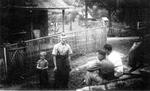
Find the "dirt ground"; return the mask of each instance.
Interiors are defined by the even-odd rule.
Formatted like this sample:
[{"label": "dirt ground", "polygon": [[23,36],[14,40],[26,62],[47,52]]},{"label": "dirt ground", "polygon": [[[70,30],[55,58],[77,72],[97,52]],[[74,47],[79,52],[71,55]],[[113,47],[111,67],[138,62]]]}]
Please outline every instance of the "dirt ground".
[{"label": "dirt ground", "polygon": [[[112,37],[114,38],[109,38],[107,39],[107,43],[111,44],[113,47],[113,49],[125,55],[127,55],[129,50],[130,49],[132,45],[134,40],[138,38],[134,37],[125,37],[121,38],[117,37]],[[32,79],[31,77],[29,82],[25,82],[24,84],[19,85],[15,85],[8,87],[4,87],[6,88],[1,87],[0,89],[11,90],[19,90],[21,89],[26,90],[30,89],[34,90],[35,89],[39,89],[39,87],[37,83],[39,82],[33,77]],[[85,71],[81,71],[80,73],[79,71],[77,75],[76,72],[71,72],[70,76],[69,89],[76,89],[84,86],[82,85],[81,87],[81,81],[83,80],[84,72]],[[95,53],[89,53],[89,54],[81,56],[73,60],[72,61],[73,67],[72,65],[73,69],[86,63],[87,62],[96,58]],[[51,84],[50,88],[47,89],[53,89],[51,88],[52,86],[52,85],[54,78],[53,80],[53,75],[51,74],[49,74],[49,78],[51,82],[51,83],[50,86]],[[53,71],[51,70],[48,72],[50,73]],[[32,81],[31,80],[35,79],[36,80]]]}]

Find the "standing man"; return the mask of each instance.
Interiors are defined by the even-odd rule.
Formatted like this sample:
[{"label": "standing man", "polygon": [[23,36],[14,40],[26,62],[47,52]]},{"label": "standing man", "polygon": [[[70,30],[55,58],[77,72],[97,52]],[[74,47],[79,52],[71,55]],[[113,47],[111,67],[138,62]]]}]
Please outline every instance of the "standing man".
[{"label": "standing man", "polygon": [[55,81],[54,86],[57,90],[57,88],[62,89],[68,88],[69,74],[70,70],[71,72],[70,63],[71,59],[70,55],[72,54],[72,50],[69,44],[66,43],[66,35],[64,34],[62,34],[60,38],[60,43],[59,43],[55,45],[54,46],[52,53],[53,57],[54,67]]}]

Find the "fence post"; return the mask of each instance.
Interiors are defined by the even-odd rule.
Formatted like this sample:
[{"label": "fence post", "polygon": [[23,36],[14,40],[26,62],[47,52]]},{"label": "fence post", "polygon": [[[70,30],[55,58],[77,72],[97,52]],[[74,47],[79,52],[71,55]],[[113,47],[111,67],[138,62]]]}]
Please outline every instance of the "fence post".
[{"label": "fence post", "polygon": [[137,30],[139,30],[140,24],[139,20],[137,23]]},{"label": "fence post", "polygon": [[7,62],[7,54],[6,47],[3,48],[4,54],[4,58],[5,70],[5,79],[6,81],[7,71],[8,73]]},{"label": "fence post", "polygon": [[98,49],[97,42],[97,38],[98,40],[97,36],[100,34],[96,32],[98,31],[96,29],[93,34],[94,35],[96,36],[93,36],[95,43],[95,47],[94,51],[96,51]]},{"label": "fence post", "polygon": [[85,33],[86,39],[86,43],[85,41],[86,45],[86,54],[88,49],[87,46],[87,33],[88,35],[87,31],[89,30],[86,30]]},{"label": "fence post", "polygon": [[74,33],[75,39],[75,48],[73,48],[77,51],[78,50],[77,45],[77,32]]},{"label": "fence post", "polygon": [[64,29],[65,31],[64,26],[65,20],[64,22],[65,14],[65,10],[63,8],[62,13],[62,19],[63,23],[62,21],[63,25],[62,23],[63,27],[62,25],[63,30],[62,28],[63,32],[65,32]]}]

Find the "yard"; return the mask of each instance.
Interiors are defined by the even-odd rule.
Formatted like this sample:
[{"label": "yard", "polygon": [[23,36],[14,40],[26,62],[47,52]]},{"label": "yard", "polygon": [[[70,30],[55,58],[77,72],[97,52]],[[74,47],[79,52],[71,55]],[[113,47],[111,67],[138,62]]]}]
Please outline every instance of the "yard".
[{"label": "yard", "polygon": [[[122,55],[123,53],[123,56],[127,55],[129,49],[132,45],[134,40],[138,38],[134,37],[125,37],[127,38],[121,37],[123,38],[117,37],[112,37],[114,38],[109,38],[107,39],[107,43],[112,44],[112,45],[114,49],[115,50],[121,53]],[[19,90],[23,89],[26,90],[30,89],[34,90],[35,89],[39,89],[37,78],[38,77],[34,77],[27,79],[23,84],[17,85],[8,86],[3,88],[2,86],[1,89],[8,89],[6,90],[10,89]],[[80,88],[85,86],[81,84],[81,82],[83,78],[85,72],[84,70],[79,72],[72,71],[70,74],[71,76],[70,75],[69,89],[75,89]],[[94,60],[96,58],[95,53],[88,53],[90,54],[83,55],[78,57],[73,60],[72,61],[73,67],[72,65],[73,69],[84,64],[89,61]],[[51,74],[50,73],[52,73],[52,70],[53,69],[49,70],[49,80],[50,84],[49,88],[46,89],[52,89],[52,85],[54,80],[53,78],[53,74]]]},{"label": "yard", "polygon": [[[85,69],[78,71],[74,69],[83,65],[96,59],[96,55],[95,51],[103,47],[107,43],[112,45],[114,50],[120,53],[123,59],[129,57],[128,53],[135,40],[139,38],[134,36],[146,37],[144,35],[148,34],[150,28],[149,24],[150,18],[149,19],[150,13],[149,13],[150,5],[148,0],[134,0],[131,2],[127,0],[19,0],[13,0],[11,3],[10,0],[0,0],[0,19],[3,23],[0,23],[0,84],[0,90],[40,90],[38,72],[36,68],[37,61],[39,57],[39,54],[42,50],[47,52],[46,58],[49,64],[48,72],[49,78],[49,83],[47,88],[44,88],[44,90],[53,90],[54,79],[53,62],[52,50],[55,44],[59,42],[59,38],[62,32],[66,33],[68,35],[67,40],[73,50],[72,61],[71,65],[72,69],[70,73],[69,90],[73,90],[82,88],[87,87],[83,82],[83,78],[85,74],[86,70]],[[126,76],[132,76],[132,79],[127,79],[115,82],[111,82],[107,85],[109,89],[125,90],[150,89],[148,86],[150,83],[150,47],[149,49],[150,41],[150,36],[147,40],[144,39],[140,46],[137,50],[133,51],[133,56],[130,57],[138,64],[142,63],[147,66],[139,69],[138,79],[130,74]],[[104,88],[100,86],[94,91],[98,91]],[[128,60],[123,60],[123,63],[126,64]],[[140,62],[137,62],[139,58]]]}]

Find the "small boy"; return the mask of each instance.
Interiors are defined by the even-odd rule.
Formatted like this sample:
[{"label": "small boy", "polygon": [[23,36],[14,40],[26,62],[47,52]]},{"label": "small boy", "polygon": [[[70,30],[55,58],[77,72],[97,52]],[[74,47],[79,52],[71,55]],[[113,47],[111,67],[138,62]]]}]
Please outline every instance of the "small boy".
[{"label": "small boy", "polygon": [[48,67],[48,62],[45,58],[46,54],[46,52],[40,52],[40,58],[37,62],[37,67],[35,68],[37,68],[39,73],[40,87],[42,87],[42,88],[47,86],[48,84],[48,75],[47,71]]}]

